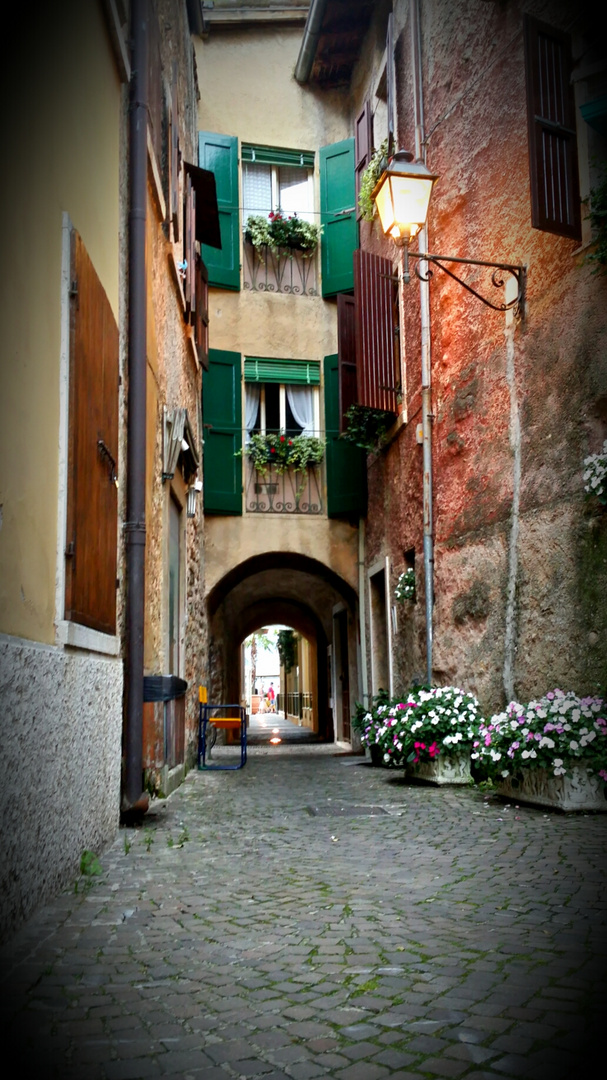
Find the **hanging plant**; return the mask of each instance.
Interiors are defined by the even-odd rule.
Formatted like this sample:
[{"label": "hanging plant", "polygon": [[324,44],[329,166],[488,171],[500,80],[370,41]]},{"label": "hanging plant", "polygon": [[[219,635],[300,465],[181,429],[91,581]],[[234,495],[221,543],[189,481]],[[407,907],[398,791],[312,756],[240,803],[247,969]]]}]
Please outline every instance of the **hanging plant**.
[{"label": "hanging plant", "polygon": [[415,601],[416,597],[415,574],[415,570],[411,567],[400,574],[394,593],[396,600],[401,603],[408,601]]},{"label": "hanging plant", "polygon": [[393,413],[358,405],[353,405],[344,413],[349,425],[340,437],[355,444],[370,453],[377,451],[385,444],[388,431],[395,421]]},{"label": "hanging plant", "polygon": [[279,630],[277,641],[277,648],[279,655],[281,665],[284,667],[287,674],[291,671],[296,662],[297,656],[297,637],[292,629]]},{"label": "hanging plant", "polygon": [[359,193],[359,207],[364,221],[372,221],[375,214],[375,204],[371,197],[373,191],[387,165],[388,145],[387,137],[374,152],[367,166],[362,175]]}]

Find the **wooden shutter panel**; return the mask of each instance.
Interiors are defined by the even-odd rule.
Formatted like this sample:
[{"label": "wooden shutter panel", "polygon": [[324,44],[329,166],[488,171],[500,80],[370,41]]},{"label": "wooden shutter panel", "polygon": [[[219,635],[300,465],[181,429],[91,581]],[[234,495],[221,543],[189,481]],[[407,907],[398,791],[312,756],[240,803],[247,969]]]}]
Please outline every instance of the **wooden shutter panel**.
[{"label": "wooden shutter panel", "polygon": [[326,297],[349,291],[353,288],[352,255],[358,243],[358,228],[356,217],[354,166],[354,139],[351,138],[320,149],[321,221],[323,232],[321,239],[322,295]]},{"label": "wooden shutter panel", "polygon": [[339,294],[337,299],[338,305],[338,356],[339,378],[339,429],[342,433],[348,425],[344,418],[347,411],[351,406],[358,403],[357,388],[357,381],[355,331],[355,304],[354,297],[346,294]]},{"label": "wooden shutter panel", "polygon": [[176,243],[179,239],[179,179],[180,159],[178,109],[177,68],[174,64],[173,71],[170,122],[170,219],[173,230],[173,239]]},{"label": "wooden shutter panel", "polygon": [[202,255],[208,270],[210,285],[233,290],[240,290],[240,230],[238,168],[238,141],[236,137],[199,132],[199,166],[215,174],[221,241],[221,250],[202,245]]},{"label": "wooden shutter panel", "polygon": [[570,81],[571,65],[570,41],[567,35],[526,15],[525,20],[525,44],[532,220],[533,227],[575,239],[581,240],[581,221],[574,96]]},{"label": "wooden shutter panel", "polygon": [[398,329],[398,283],[392,262],[388,259],[358,249],[354,254],[356,342],[358,403],[368,407],[397,413],[397,395],[400,391]]},{"label": "wooden shutter panel", "polygon": [[209,367],[203,378],[204,466],[204,507],[206,513],[237,515],[242,514],[242,459],[234,455],[242,446],[241,367],[241,354],[223,350],[209,349]]},{"label": "wooden shutter panel", "polygon": [[366,454],[362,449],[339,437],[339,363],[337,354],[324,357],[324,391],[325,403],[327,490],[327,510],[329,518],[345,515],[365,515],[367,507],[367,485]]},{"label": "wooden shutter panel", "polygon": [[78,233],[74,230],[71,237],[70,362],[68,486],[66,544],[66,573],[65,618],[114,636],[116,630],[117,502],[117,492],[109,456],[118,464],[118,329],[108,300]]},{"label": "wooden shutter panel", "polygon": [[361,220],[362,214],[359,207],[359,195],[362,175],[368,164],[372,153],[373,139],[373,120],[370,102],[367,100],[355,123],[355,181],[357,220]]},{"label": "wooden shutter panel", "polygon": [[209,362],[208,327],[209,323],[208,308],[208,273],[201,257],[197,255],[195,263],[195,280],[196,300],[194,325],[195,341],[200,364],[208,370]]},{"label": "wooden shutter panel", "polygon": [[393,14],[389,13],[388,19],[386,41],[386,74],[388,138],[388,156],[391,156],[394,151],[395,137],[394,138],[395,126],[395,76],[394,53],[394,21]]},{"label": "wooden shutter panel", "polygon": [[186,264],[184,290],[186,305],[186,314],[190,322],[194,322],[194,317],[196,302],[195,290],[196,286],[195,277],[195,257],[196,203],[196,194],[190,176],[186,174],[184,216],[184,235],[183,256]]}]

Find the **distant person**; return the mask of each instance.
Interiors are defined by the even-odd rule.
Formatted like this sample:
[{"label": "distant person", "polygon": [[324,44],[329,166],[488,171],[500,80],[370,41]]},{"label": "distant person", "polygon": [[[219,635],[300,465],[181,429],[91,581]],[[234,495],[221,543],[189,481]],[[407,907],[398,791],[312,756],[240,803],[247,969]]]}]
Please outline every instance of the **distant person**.
[{"label": "distant person", "polygon": [[267,695],[269,712],[275,712],[275,694],[272,682],[270,684]]}]

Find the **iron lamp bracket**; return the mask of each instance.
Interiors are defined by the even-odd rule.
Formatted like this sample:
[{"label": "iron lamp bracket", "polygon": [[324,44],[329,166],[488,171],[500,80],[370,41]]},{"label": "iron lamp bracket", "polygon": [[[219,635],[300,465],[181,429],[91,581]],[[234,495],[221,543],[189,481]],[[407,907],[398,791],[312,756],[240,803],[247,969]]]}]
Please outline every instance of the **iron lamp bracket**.
[{"label": "iron lamp bracket", "polygon": [[[403,279],[406,284],[410,279],[408,261],[410,257],[437,267],[465,288],[487,306],[497,311],[506,311],[514,309],[523,318],[527,271],[524,265],[509,264],[419,252],[409,250],[408,244],[404,242]],[[510,301],[496,304],[486,296],[480,293],[445,264],[466,265],[484,267],[493,271],[490,281],[494,288],[505,288],[508,274],[517,282],[517,295]],[[417,262],[415,268],[416,276],[423,281],[429,281],[434,271],[428,266],[425,274]]]}]

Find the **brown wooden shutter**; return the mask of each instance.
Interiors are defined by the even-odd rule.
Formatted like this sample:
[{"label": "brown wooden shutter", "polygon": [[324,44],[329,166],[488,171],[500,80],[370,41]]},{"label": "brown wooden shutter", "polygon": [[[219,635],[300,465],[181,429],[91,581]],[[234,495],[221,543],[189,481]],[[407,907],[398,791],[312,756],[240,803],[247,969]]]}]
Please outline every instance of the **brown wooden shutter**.
[{"label": "brown wooden shutter", "polygon": [[180,158],[178,110],[177,68],[174,64],[173,71],[170,122],[170,218],[172,225],[174,242],[179,241],[179,178]]},{"label": "brown wooden shutter", "polygon": [[525,15],[525,47],[532,219],[532,227],[576,239],[581,239],[581,222],[574,97],[570,78],[572,66],[569,37],[559,31]]},{"label": "brown wooden shutter", "polygon": [[118,329],[108,300],[78,233],[73,230],[71,240],[71,272],[69,434],[65,618],[111,635],[116,633],[117,501],[117,493],[110,456],[117,463],[118,451]]},{"label": "brown wooden shutter", "polygon": [[207,370],[209,366],[208,354],[209,350],[208,329],[209,322],[208,311],[208,273],[203,260],[200,256],[196,256],[195,269],[195,281],[196,301],[194,326],[196,347],[200,364]]},{"label": "brown wooden shutter", "polygon": [[391,260],[358,249],[354,254],[354,283],[358,403],[373,408],[397,413],[397,395],[400,391],[398,332],[398,283]]},{"label": "brown wooden shutter", "polygon": [[359,194],[362,175],[368,164],[372,153],[373,143],[373,120],[370,102],[367,100],[355,123],[355,171],[356,193],[357,221],[361,219],[362,214],[359,208]]},{"label": "brown wooden shutter", "polygon": [[337,300],[338,322],[338,370],[339,392],[339,429],[342,433],[348,425],[344,418],[347,411],[351,406],[358,403],[357,388],[356,345],[355,301],[353,296],[346,294],[338,294]]},{"label": "brown wooden shutter", "polygon": [[388,16],[386,43],[386,71],[387,111],[388,133],[388,157],[394,152],[395,142],[395,76],[394,53],[394,22],[393,13]]},{"label": "brown wooden shutter", "polygon": [[185,282],[186,317],[193,322],[196,301],[195,296],[195,242],[196,220],[196,196],[190,176],[186,175],[184,219],[184,259],[186,263]]}]

